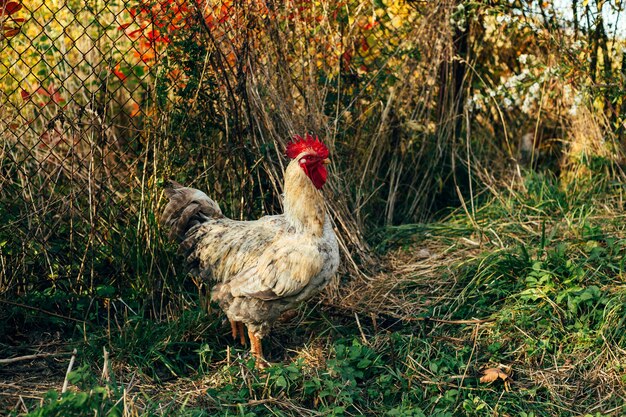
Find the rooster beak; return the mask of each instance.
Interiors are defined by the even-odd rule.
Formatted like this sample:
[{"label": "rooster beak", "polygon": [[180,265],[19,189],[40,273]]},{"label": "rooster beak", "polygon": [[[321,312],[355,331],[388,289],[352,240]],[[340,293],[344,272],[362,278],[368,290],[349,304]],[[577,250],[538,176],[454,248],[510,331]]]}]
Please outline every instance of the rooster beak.
[{"label": "rooster beak", "polygon": [[325,165],[327,165],[331,163],[330,159],[328,158],[326,158],[322,160],[322,163]]}]

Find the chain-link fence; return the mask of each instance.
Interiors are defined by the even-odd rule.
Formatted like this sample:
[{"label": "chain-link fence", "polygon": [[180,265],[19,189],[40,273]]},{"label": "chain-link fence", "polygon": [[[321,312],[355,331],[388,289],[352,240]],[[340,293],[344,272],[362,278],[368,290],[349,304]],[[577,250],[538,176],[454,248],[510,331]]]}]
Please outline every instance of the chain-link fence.
[{"label": "chain-link fence", "polygon": [[[329,206],[342,234],[342,246],[349,262],[354,253],[366,262],[368,255],[359,227],[363,220],[358,209],[372,197],[363,192],[352,202],[345,194],[357,185],[364,191],[375,187],[376,176],[358,177],[359,168],[388,170],[385,154],[408,151],[397,144],[367,139],[367,127],[375,127],[374,137],[388,136],[399,116],[379,111],[380,100],[393,84],[438,71],[427,59],[443,56],[444,42],[435,42],[439,47],[421,51],[415,31],[433,30],[434,25],[416,24],[418,14],[412,5],[401,2],[380,2],[365,6],[358,2],[189,1],[185,0],[142,1],[0,0],[0,99],[2,145],[0,149],[0,292],[5,297],[35,289],[81,293],[104,292],[132,279],[134,288],[162,295],[175,266],[157,228],[164,180],[170,178],[208,191],[233,218],[247,218],[280,210],[284,142],[294,134],[310,130],[326,140],[337,155],[352,153],[353,168],[337,168]],[[410,101],[413,117],[423,117],[432,84],[396,90],[395,101]],[[422,192],[417,192],[409,206],[418,211]],[[394,203],[382,208],[393,213]],[[351,138],[339,144],[338,137]]]},{"label": "chain-link fence", "polygon": [[140,206],[150,201],[148,179],[154,180],[154,171],[146,166],[155,160],[150,155],[156,117],[154,86],[160,45],[165,42],[165,35],[154,36],[137,17],[141,3],[48,1],[4,2],[2,51],[1,55],[2,119],[0,126],[2,136],[1,167],[2,206],[0,210],[2,257],[2,291],[13,293],[29,289],[53,288],[63,291],[82,293],[96,289],[102,283],[115,283],[120,276],[131,277],[138,272],[136,260],[146,243],[146,215],[153,209]]},{"label": "chain-link fence", "polygon": [[[34,285],[46,288],[51,281],[67,288],[70,279],[93,277],[102,271],[107,258],[111,257],[109,241],[121,225],[115,219],[127,219],[129,214],[129,193],[121,190],[135,187],[137,160],[146,151],[141,135],[146,108],[140,108],[141,97],[149,94],[147,84],[138,76],[132,84],[123,82],[122,66],[141,50],[133,47],[132,39],[117,28],[124,17],[123,5],[104,2],[2,2],[4,37],[1,44],[2,123],[0,128],[3,140],[1,155],[2,219],[2,291],[19,292]],[[89,288],[88,281],[79,286]]]}]

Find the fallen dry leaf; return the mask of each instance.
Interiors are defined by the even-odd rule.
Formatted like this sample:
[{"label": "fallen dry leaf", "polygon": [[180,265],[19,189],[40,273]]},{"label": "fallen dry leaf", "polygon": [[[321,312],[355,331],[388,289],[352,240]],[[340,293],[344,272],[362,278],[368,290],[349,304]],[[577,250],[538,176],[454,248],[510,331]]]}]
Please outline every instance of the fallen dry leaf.
[{"label": "fallen dry leaf", "polygon": [[509,377],[507,374],[498,368],[490,368],[483,371],[483,375],[480,379],[480,382],[485,383],[490,383],[496,381],[497,379],[501,379],[505,382]]}]

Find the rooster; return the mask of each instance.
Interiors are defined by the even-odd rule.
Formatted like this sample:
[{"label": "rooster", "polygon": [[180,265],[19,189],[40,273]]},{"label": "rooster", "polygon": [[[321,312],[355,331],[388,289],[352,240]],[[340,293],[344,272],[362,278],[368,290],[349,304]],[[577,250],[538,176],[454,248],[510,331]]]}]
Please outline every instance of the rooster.
[{"label": "rooster", "polygon": [[291,160],[286,169],[284,183],[284,214],[267,216],[254,221],[235,221],[224,216],[218,204],[201,191],[174,183],[166,191],[169,200],[162,217],[162,222],[169,231],[169,237],[180,242],[179,250],[185,257],[193,275],[212,281],[211,298],[216,301],[229,319],[233,338],[246,345],[244,326],[246,326],[252,354],[256,359],[257,366],[263,369],[267,364],[263,355],[261,342],[280,315],[320,292],[336,272],[339,265],[339,254],[337,240],[320,191],[327,180],[328,148],[317,138],[307,134],[304,138],[297,136],[286,146],[286,154]]}]

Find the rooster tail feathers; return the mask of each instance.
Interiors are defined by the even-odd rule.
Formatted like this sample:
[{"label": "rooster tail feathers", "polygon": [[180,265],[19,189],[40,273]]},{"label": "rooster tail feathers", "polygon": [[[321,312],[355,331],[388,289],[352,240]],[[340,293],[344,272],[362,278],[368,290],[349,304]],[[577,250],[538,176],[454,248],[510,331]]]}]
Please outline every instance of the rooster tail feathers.
[{"label": "rooster tail feathers", "polygon": [[161,220],[162,225],[168,230],[168,235],[170,239],[179,241],[183,240],[188,230],[197,225],[203,223],[211,218],[217,218],[224,217],[218,204],[201,191],[191,188],[185,187],[175,181],[171,181],[169,186],[165,189],[165,193],[169,200],[164,210]]}]

